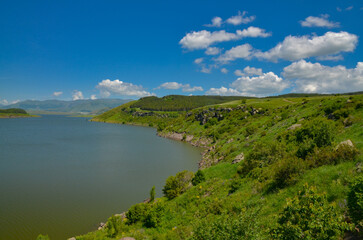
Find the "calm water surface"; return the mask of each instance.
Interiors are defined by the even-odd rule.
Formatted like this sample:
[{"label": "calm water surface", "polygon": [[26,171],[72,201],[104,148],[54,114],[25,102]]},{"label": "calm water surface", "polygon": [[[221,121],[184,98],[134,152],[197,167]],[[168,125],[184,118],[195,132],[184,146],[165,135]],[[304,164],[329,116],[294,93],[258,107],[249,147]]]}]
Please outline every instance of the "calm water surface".
[{"label": "calm water surface", "polygon": [[150,128],[90,122],[84,118],[74,118],[50,115],[39,118],[9,119],[0,119],[0,240],[10,240],[14,239],[29,240],[34,240],[39,233],[48,234],[52,240],[64,239],[96,229],[98,223],[104,221],[113,214],[122,212],[132,205],[147,198],[152,185],[156,185],[157,195],[161,196],[161,190],[167,177],[185,169],[193,171],[197,170],[197,164],[200,159],[200,150],[187,144],[157,137],[155,129]]}]

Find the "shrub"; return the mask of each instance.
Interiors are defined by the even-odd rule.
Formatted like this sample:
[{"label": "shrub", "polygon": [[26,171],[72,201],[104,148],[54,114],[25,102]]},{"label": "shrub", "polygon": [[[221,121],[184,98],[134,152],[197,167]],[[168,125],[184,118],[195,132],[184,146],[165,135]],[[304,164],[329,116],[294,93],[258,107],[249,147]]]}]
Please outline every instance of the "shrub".
[{"label": "shrub", "polygon": [[153,202],[155,198],[155,186],[153,186],[150,192],[150,202]]},{"label": "shrub", "polygon": [[49,236],[47,235],[43,235],[41,234],[37,236],[36,240],[50,240]]},{"label": "shrub", "polygon": [[231,194],[235,192],[241,187],[242,183],[241,179],[238,177],[236,178],[234,178],[231,183],[230,187],[229,194]]},{"label": "shrub", "polygon": [[248,239],[260,239],[262,231],[257,226],[256,218],[257,212],[248,211],[236,216],[226,215],[222,215],[217,217],[213,217],[213,219],[204,219],[201,221],[194,224],[193,229],[193,234],[191,239],[196,240],[222,240],[227,239],[231,240]]},{"label": "shrub", "polygon": [[270,231],[273,239],[293,240],[296,239],[337,239],[343,235],[345,230],[351,229],[351,226],[343,220],[343,216],[339,214],[335,206],[332,206],[328,204],[325,194],[318,194],[315,187],[310,187],[306,184],[296,197],[287,201],[287,205],[278,218],[278,225]]},{"label": "shrub", "polygon": [[245,135],[248,136],[252,135],[256,132],[257,128],[258,127],[252,126],[247,126],[245,130]]},{"label": "shrub", "polygon": [[271,191],[275,189],[283,188],[292,184],[296,183],[299,177],[303,172],[305,169],[304,163],[300,160],[296,158],[288,159],[286,158],[276,163],[271,167],[272,175],[272,182],[270,185],[268,190]]},{"label": "shrub", "polygon": [[361,175],[357,177],[356,177],[351,184],[349,193],[348,194],[348,207],[350,216],[358,228],[363,229],[363,176]]},{"label": "shrub", "polygon": [[301,128],[296,130],[295,133],[296,140],[299,144],[302,143],[307,140],[312,140],[312,143],[316,145],[318,147],[328,146],[332,143],[334,136],[333,127],[331,121],[322,118],[318,118],[310,122]]},{"label": "shrub", "polygon": [[189,186],[194,175],[192,172],[186,170],[176,174],[176,176],[171,176],[167,178],[166,183],[162,191],[163,191],[164,194],[169,200],[174,198],[185,192]]},{"label": "shrub", "polygon": [[127,211],[126,216],[128,221],[127,222],[128,224],[132,224],[137,222],[138,221],[143,221],[145,218],[147,214],[148,210],[148,206],[144,203],[141,203],[134,205]]},{"label": "shrub", "polygon": [[205,181],[205,177],[204,173],[200,170],[198,170],[192,180],[193,187],[194,186],[195,186],[199,184],[200,183]]},{"label": "shrub", "polygon": [[159,202],[156,202],[148,212],[145,218],[144,222],[144,226],[148,228],[151,228],[160,227],[161,223],[161,219],[164,214],[164,207],[163,203]]},{"label": "shrub", "polygon": [[106,227],[107,237],[109,237],[113,238],[117,236],[117,235],[121,230],[120,228],[122,223],[121,220],[121,218],[116,216],[113,216],[109,218],[106,224]]},{"label": "shrub", "polygon": [[254,168],[258,167],[262,168],[271,164],[284,157],[286,154],[285,150],[281,143],[272,143],[268,144],[260,143],[256,143],[253,148],[247,155],[244,162],[242,164],[240,168],[238,168],[238,173],[244,176],[251,172]]}]

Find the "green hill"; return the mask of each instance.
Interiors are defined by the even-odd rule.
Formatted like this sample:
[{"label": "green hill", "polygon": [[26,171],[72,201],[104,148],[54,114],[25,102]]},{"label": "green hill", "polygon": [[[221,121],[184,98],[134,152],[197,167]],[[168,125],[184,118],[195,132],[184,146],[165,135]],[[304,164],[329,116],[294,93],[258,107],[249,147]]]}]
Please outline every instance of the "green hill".
[{"label": "green hill", "polygon": [[346,234],[351,237],[358,228],[362,233],[363,183],[362,171],[363,133],[363,95],[322,96],[281,98],[245,99],[201,107],[186,111],[160,111],[141,109],[144,99],[125,104],[94,118],[93,121],[145,125],[157,127],[159,135],[187,142],[204,148],[200,165],[201,170],[196,173],[182,172],[167,179],[163,190],[164,197],[148,202],[136,204],[124,213],[110,217],[105,226],[99,230],[75,238],[78,239],[119,239],[123,237],[133,237],[137,239],[341,239]]},{"label": "green hill", "polygon": [[16,108],[12,108],[8,109],[0,109],[0,118],[11,118],[28,117],[33,117],[33,116],[28,114],[24,109]]}]

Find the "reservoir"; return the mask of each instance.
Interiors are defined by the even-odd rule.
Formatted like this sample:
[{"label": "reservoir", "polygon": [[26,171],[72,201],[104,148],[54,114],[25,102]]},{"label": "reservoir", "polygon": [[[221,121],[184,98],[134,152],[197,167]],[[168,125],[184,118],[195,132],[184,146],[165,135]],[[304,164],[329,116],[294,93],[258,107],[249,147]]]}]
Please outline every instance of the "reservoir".
[{"label": "reservoir", "polygon": [[98,223],[106,221],[111,215],[125,211],[132,205],[142,201],[149,197],[150,188],[155,185],[158,198],[162,195],[162,188],[167,177],[183,170],[196,171],[200,157],[200,150],[188,144],[158,137],[154,128],[91,122],[86,118],[47,115],[37,118],[0,119],[0,239],[13,240],[13,239],[34,240],[40,234],[48,234],[52,240],[66,239],[75,236],[97,229]]}]

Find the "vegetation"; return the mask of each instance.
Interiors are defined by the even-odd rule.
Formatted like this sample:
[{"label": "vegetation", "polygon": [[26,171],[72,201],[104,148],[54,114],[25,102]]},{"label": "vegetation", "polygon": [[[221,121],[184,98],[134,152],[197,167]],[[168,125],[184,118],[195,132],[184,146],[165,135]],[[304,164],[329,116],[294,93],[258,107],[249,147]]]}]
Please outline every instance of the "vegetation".
[{"label": "vegetation", "polygon": [[26,117],[30,117],[33,115],[29,115],[24,109],[15,108],[12,108],[8,109],[0,109],[0,118],[9,118]]},{"label": "vegetation", "polygon": [[140,101],[127,103],[101,115],[93,120],[100,121],[154,126],[161,136],[176,133],[182,136],[180,139],[205,148],[199,170],[195,174],[184,171],[168,178],[163,189],[164,196],[148,203],[140,203],[133,206],[128,210],[125,217],[120,217],[113,228],[118,230],[116,234],[111,236],[106,228],[77,237],[75,239],[118,239],[129,236],[138,239],[340,239],[346,234],[357,234],[356,229],[362,228],[362,205],[363,95],[311,96],[306,96],[242,99],[195,108],[185,111],[162,111],[141,109]]}]

